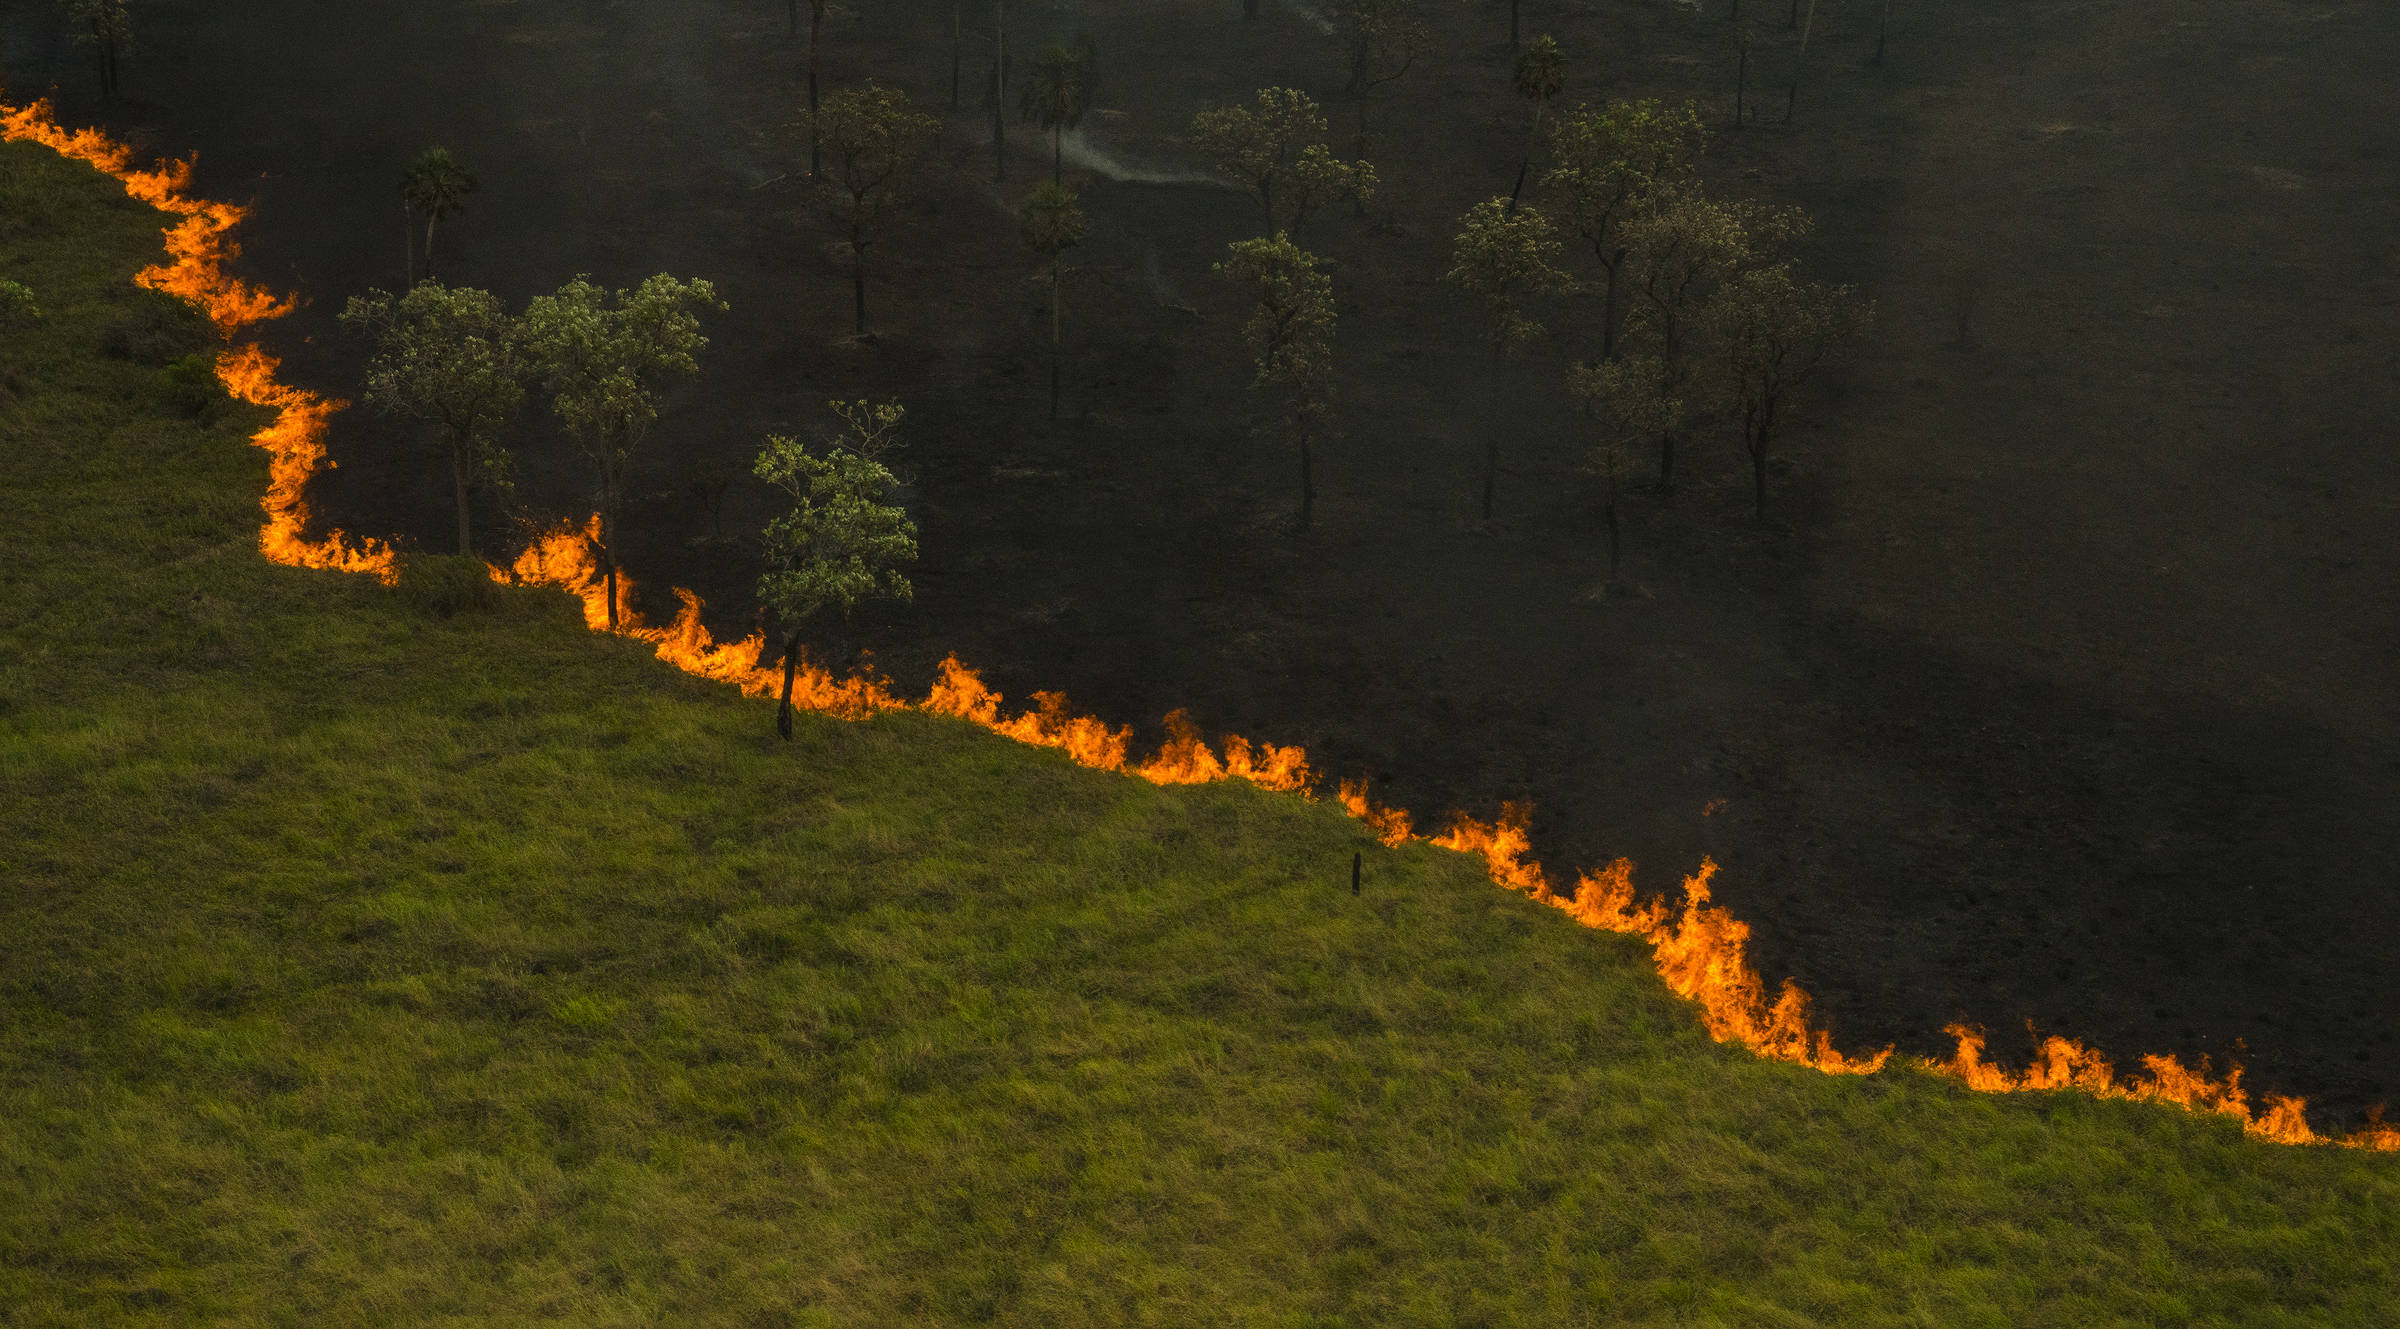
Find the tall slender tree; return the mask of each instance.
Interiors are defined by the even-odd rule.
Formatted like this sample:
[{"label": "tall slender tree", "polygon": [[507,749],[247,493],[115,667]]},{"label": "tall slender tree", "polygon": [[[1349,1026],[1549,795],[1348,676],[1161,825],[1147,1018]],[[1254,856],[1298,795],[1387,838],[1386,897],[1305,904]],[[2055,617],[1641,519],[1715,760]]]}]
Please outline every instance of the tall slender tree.
[{"label": "tall slender tree", "polygon": [[809,0],[810,15],[806,61],[806,81],[811,132],[809,178],[813,182],[820,180],[821,160],[821,142],[817,127],[817,117],[819,109],[819,80],[821,60],[821,29],[831,0]]},{"label": "tall slender tree", "polygon": [[1020,216],[1020,236],[1026,247],[1044,260],[1047,271],[1052,356],[1050,370],[1049,417],[1054,422],[1058,414],[1063,343],[1062,285],[1064,272],[1063,257],[1065,251],[1081,244],[1084,234],[1084,219],[1074,194],[1055,181],[1038,186],[1028,200]]},{"label": "tall slender tree", "polygon": [[[770,436],[754,465],[754,474],[790,494],[798,508],[770,523],[763,534],[769,568],[758,584],[759,599],[785,624],[782,688],[777,719],[778,732],[787,740],[793,736],[792,692],[807,621],[828,607],[840,610],[846,626],[857,605],[873,597],[910,601],[914,589],[899,567],[917,558],[916,528],[902,507],[888,501],[897,481],[881,462],[838,439],[817,454],[790,437]],[[897,423],[899,406],[883,408]]]},{"label": "tall slender tree", "polygon": [[[1549,220],[1531,205],[1510,209],[1508,199],[1497,197],[1476,205],[1464,217],[1455,243],[1453,265],[1444,278],[1479,297],[1485,305],[1486,336],[1495,357],[1489,380],[1495,395],[1503,391],[1501,364],[1543,332],[1543,326],[1524,312],[1527,300],[1566,285],[1568,275],[1554,265],[1562,247]],[[1491,518],[1500,440],[1498,397],[1486,433],[1487,444],[1482,479],[1481,517],[1487,524]]]},{"label": "tall slender tree", "polygon": [[1699,316],[1711,347],[1716,393],[1740,427],[1744,448],[1752,463],[1756,514],[1765,518],[1767,462],[1788,400],[1830,357],[1861,334],[1872,317],[1872,306],[1856,299],[1848,287],[1798,279],[1787,261],[1742,270],[1721,283]]},{"label": "tall slender tree", "polygon": [[1033,72],[1021,95],[1020,117],[1053,137],[1053,183],[1062,182],[1063,131],[1075,128],[1092,104],[1097,50],[1088,37],[1079,37],[1071,44],[1055,44],[1043,50],[1034,60]]},{"label": "tall slender tree", "polygon": [[1696,106],[1668,107],[1655,100],[1626,101],[1619,98],[1597,109],[1583,105],[1555,120],[1550,137],[1554,166],[1544,178],[1569,222],[1590,247],[1605,276],[1602,318],[1602,358],[1613,356],[1619,322],[1619,276],[1627,251],[1618,230],[1623,219],[1655,191],[1690,181],[1706,137]]},{"label": "tall slender tree", "polygon": [[995,44],[991,93],[993,147],[995,154],[995,183],[1005,181],[1006,154],[1005,118],[1007,79],[1007,53],[1005,11],[1005,0],[994,0]]},{"label": "tall slender tree", "polygon": [[506,489],[511,457],[498,441],[499,430],[517,413],[532,369],[523,327],[490,293],[470,288],[449,288],[429,279],[397,298],[379,289],[351,299],[340,320],[375,337],[378,349],[368,368],[365,401],[384,412],[422,419],[436,425],[447,453],[454,487],[459,554],[474,553],[469,495],[479,483]]},{"label": "tall slender tree", "polygon": [[133,47],[133,27],[126,0],[72,0],[67,9],[69,20],[76,27],[75,42],[93,47],[97,58],[103,95],[113,99],[120,90],[120,58]]},{"label": "tall slender tree", "polygon": [[698,372],[697,354],[708,345],[693,309],[724,308],[707,280],[684,281],[659,273],[632,290],[604,290],[579,276],[553,294],[532,299],[524,319],[528,345],[551,395],[553,409],[593,465],[600,522],[597,545],[603,568],[610,630],[620,627],[620,598],[615,543],[622,524],[623,503],[640,451],[656,420],[665,374]]},{"label": "tall slender tree", "polygon": [[434,274],[433,246],[436,229],[441,220],[465,210],[467,196],[480,188],[476,180],[444,146],[427,148],[404,172],[399,189],[406,208],[411,214],[421,214],[425,217],[424,250],[428,278]]},{"label": "tall slender tree", "polygon": [[1313,445],[1324,434],[1330,414],[1333,383],[1332,360],[1336,315],[1331,280],[1317,268],[1317,260],[1282,234],[1232,243],[1228,259],[1216,265],[1216,271],[1250,291],[1256,300],[1243,331],[1254,365],[1253,390],[1270,399],[1273,424],[1293,441],[1300,465],[1301,499],[1298,522],[1302,529],[1312,525],[1314,496]]},{"label": "tall slender tree", "polygon": [[905,92],[869,83],[861,87],[836,91],[825,99],[822,109],[812,119],[833,159],[827,187],[842,210],[851,260],[857,333],[868,331],[864,255],[920,155],[939,131],[938,121],[913,109]]},{"label": "tall slender tree", "polygon": [[1519,201],[1539,138],[1546,107],[1563,88],[1564,74],[1563,54],[1555,38],[1546,35],[1539,38],[1520,56],[1512,71],[1512,89],[1532,104],[1532,115],[1519,169],[1509,197],[1510,208],[1514,208]]}]

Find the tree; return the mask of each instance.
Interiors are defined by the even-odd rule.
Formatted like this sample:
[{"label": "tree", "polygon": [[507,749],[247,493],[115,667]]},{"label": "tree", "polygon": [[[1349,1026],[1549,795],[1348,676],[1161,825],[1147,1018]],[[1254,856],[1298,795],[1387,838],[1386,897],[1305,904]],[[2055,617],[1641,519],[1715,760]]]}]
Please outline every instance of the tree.
[{"label": "tree", "polygon": [[1297,234],[1315,203],[1329,195],[1348,195],[1363,203],[1372,197],[1377,182],[1373,166],[1365,161],[1343,162],[1334,157],[1324,141],[1329,127],[1317,104],[1300,91],[1287,88],[1259,89],[1254,108],[1238,106],[1200,112],[1192,122],[1196,146],[1212,171],[1249,192],[1259,201],[1266,230]]},{"label": "tree", "polygon": [[479,481],[506,490],[511,458],[496,440],[500,430],[518,411],[531,370],[523,328],[490,293],[470,288],[448,288],[428,279],[398,298],[380,290],[351,299],[340,320],[375,337],[378,349],[368,368],[365,401],[387,413],[425,420],[436,426],[449,457],[454,490],[459,555],[473,554],[469,491]]},{"label": "tree", "polygon": [[133,33],[127,0],[71,0],[68,9],[69,21],[77,27],[75,43],[94,47],[98,59],[103,95],[112,98],[120,91],[119,65],[121,56],[132,49]]},{"label": "tree", "polygon": [[1767,461],[1783,407],[1792,392],[1806,382],[1829,357],[1863,332],[1872,316],[1872,306],[1855,299],[1849,287],[1796,279],[1789,261],[1740,270],[1720,285],[1698,320],[1710,336],[1718,396],[1740,422],[1744,446],[1752,462],[1757,516],[1765,516]]},{"label": "tree", "polygon": [[1020,234],[1025,246],[1046,261],[1049,292],[1052,352],[1050,379],[1050,419],[1057,419],[1063,338],[1061,291],[1064,251],[1081,244],[1084,234],[1084,219],[1075,195],[1056,182],[1040,185],[1029,198],[1020,216]]},{"label": "tree", "polygon": [[[769,568],[758,584],[759,599],[787,626],[777,730],[787,741],[792,735],[793,714],[791,700],[802,635],[807,620],[826,607],[839,608],[846,623],[857,605],[870,597],[910,601],[914,590],[898,566],[916,559],[915,528],[904,509],[886,501],[897,480],[877,459],[834,442],[820,456],[792,438],[770,435],[754,466],[754,474],[792,495],[799,507],[769,524],[764,533]],[[888,412],[890,424],[896,424],[902,409],[895,403],[871,411]]]},{"label": "tree", "polygon": [[44,317],[32,289],[15,280],[0,280],[0,325],[10,324],[20,320],[39,321]]},{"label": "tree", "polygon": [[[817,124],[819,105],[820,41],[822,24],[827,14],[831,0],[809,0],[810,14],[807,54],[807,88],[811,133],[809,179],[813,182],[820,179],[821,161],[821,146]],[[795,28],[797,20],[797,0],[791,0],[791,10]]]},{"label": "tree", "polygon": [[1663,363],[1656,355],[1642,354],[1606,359],[1596,364],[1571,366],[1568,375],[1569,390],[1601,424],[1589,467],[1603,479],[1603,511],[1608,543],[1610,583],[1617,579],[1621,553],[1619,502],[1628,449],[1645,436],[1669,433],[1679,427],[1684,403],[1670,388]]},{"label": "tree", "polygon": [[1430,38],[1419,15],[1417,0],[1334,0],[1329,11],[1335,37],[1343,48],[1347,71],[1344,92],[1362,100],[1370,90],[1403,77],[1426,52]]},{"label": "tree", "polygon": [[1088,38],[1080,37],[1071,45],[1054,43],[1035,58],[1033,77],[1024,90],[1020,102],[1020,117],[1053,136],[1053,183],[1061,182],[1063,131],[1076,127],[1091,105],[1096,49]]},{"label": "tree", "polygon": [[[1706,295],[1711,282],[1759,261],[1761,254],[1776,254],[1806,231],[1806,217],[1796,209],[1774,209],[1746,201],[1719,201],[1688,181],[1660,191],[1619,223],[1619,237],[1627,252],[1633,288],[1644,303],[1671,395],[1681,396],[1690,370],[1686,361],[1687,320]],[[1675,434],[1672,429],[1661,434],[1660,488],[1672,490]]]},{"label": "tree", "polygon": [[1333,338],[1336,314],[1330,278],[1316,269],[1317,260],[1280,232],[1273,237],[1239,241],[1229,246],[1230,258],[1216,265],[1217,272],[1249,290],[1258,300],[1244,326],[1245,341],[1254,361],[1253,389],[1271,398],[1282,429],[1292,440],[1299,456],[1301,479],[1300,525],[1306,529],[1313,520],[1313,443],[1324,431],[1331,407]]},{"label": "tree", "polygon": [[1588,244],[1605,274],[1602,340],[1602,358],[1613,356],[1618,324],[1618,276],[1627,252],[1617,230],[1622,219],[1655,190],[1689,181],[1705,137],[1696,106],[1666,107],[1655,100],[1613,100],[1597,110],[1583,105],[1554,123],[1550,138],[1555,167],[1545,175],[1544,185],[1559,196],[1569,222]]},{"label": "tree", "polygon": [[[1533,296],[1563,287],[1569,278],[1554,265],[1561,248],[1552,225],[1540,211],[1530,205],[1510,210],[1508,199],[1496,197],[1476,205],[1464,217],[1455,243],[1453,265],[1444,278],[1482,298],[1486,307],[1486,336],[1494,352],[1493,390],[1501,390],[1499,366],[1513,352],[1541,334],[1543,326],[1525,315],[1522,302]],[[1490,522],[1499,446],[1497,419],[1488,433],[1481,508],[1483,521]]]},{"label": "tree", "polygon": [[872,84],[833,93],[812,120],[834,158],[831,189],[844,206],[853,277],[856,331],[863,335],[868,328],[863,258],[872,234],[880,225],[919,154],[939,131],[938,120],[913,110],[906,93]]},{"label": "tree", "polygon": [[1518,95],[1532,103],[1533,113],[1519,171],[1509,197],[1512,210],[1520,198],[1538,139],[1546,106],[1563,88],[1564,56],[1555,38],[1544,36],[1537,39],[1516,62],[1512,72],[1512,86]]},{"label": "tree", "polygon": [[[466,197],[480,188],[475,178],[460,165],[446,147],[432,147],[424,151],[405,171],[400,186],[404,209],[411,214],[422,213],[426,219],[424,246],[428,278],[433,275],[433,243],[436,227],[441,220],[464,210]],[[410,273],[413,286],[413,247],[410,258]]]},{"label": "tree", "polygon": [[632,290],[603,290],[580,275],[552,295],[533,298],[525,314],[526,342],[552,397],[553,409],[594,466],[600,519],[597,542],[605,579],[610,629],[619,627],[619,591],[614,547],[626,490],[641,447],[655,421],[663,374],[697,372],[696,354],[707,346],[693,308],[724,308],[710,282],[658,274]]},{"label": "tree", "polygon": [[1004,116],[1007,68],[1005,30],[1005,0],[994,0],[995,32],[995,48],[991,94],[993,143],[995,154],[995,184],[1005,180],[1006,149]]}]

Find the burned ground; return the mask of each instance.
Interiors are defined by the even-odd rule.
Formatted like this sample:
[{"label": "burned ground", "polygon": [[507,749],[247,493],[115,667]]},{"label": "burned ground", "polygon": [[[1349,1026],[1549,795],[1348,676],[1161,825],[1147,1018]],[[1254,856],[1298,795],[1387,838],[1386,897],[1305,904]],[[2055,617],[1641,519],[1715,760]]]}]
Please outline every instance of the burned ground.
[{"label": "burned ground", "polygon": [[[1344,435],[1323,456],[1317,529],[1294,534],[1291,460],[1246,433],[1234,310],[1207,265],[1258,224],[1246,198],[1190,179],[1189,116],[1273,83],[1315,91],[1347,149],[1357,113],[1311,12],[1283,6],[1244,24],[1234,3],[1012,12],[1012,49],[1090,30],[1106,82],[1076,177],[1092,227],[1072,292],[1066,420],[1047,424],[1039,291],[1010,214],[1047,165],[1029,128],[996,186],[980,101],[989,37],[967,34],[965,95],[901,228],[874,252],[875,341],[850,341],[848,283],[801,178],[799,50],[772,1],[220,6],[153,4],[113,105],[43,6],[6,19],[7,83],[160,153],[198,152],[204,192],[254,202],[247,267],[310,302],[274,334],[296,381],[355,393],[364,352],[332,319],[348,295],[401,282],[398,170],[428,143],[452,146],[485,185],[439,238],[441,275],[521,300],[581,272],[620,285],[660,270],[715,280],[728,300],[699,380],[674,395],[625,550],[645,587],[698,589],[724,631],[748,627],[753,554],[710,533],[690,481],[704,465],[741,477],[764,432],[820,430],[825,398],[897,395],[911,408],[905,470],[925,550],[916,605],[863,616],[853,641],[912,688],[953,650],[1011,696],[1054,687],[1110,720],[1148,725],[1180,705],[1208,729],[1291,743],[1425,817],[1531,799],[1538,848],[1556,866],[1633,856],[1653,890],[1712,854],[1719,898],[1756,929],[1755,961],[1816,995],[1842,1045],[1943,1053],[1953,1018],[1992,1026],[1995,1055],[2021,1056],[2027,1018],[2115,1054],[2242,1055],[2251,1087],[2305,1093],[2334,1127],[2400,1086],[2393,1015],[2400,584],[2395,140],[2380,104],[2400,18],[2374,8],[2215,0],[2168,19],[2121,1],[1899,6],[1887,59],[1872,66],[1874,5],[1823,3],[1792,121],[1782,123],[1791,48],[1780,5],[1760,17],[1751,126],[1732,133],[1729,24],[1677,4],[1528,5],[1527,32],[1556,31],[1570,54],[1567,102],[1631,94],[1698,98],[1719,130],[1704,168],[1713,186],[1811,210],[1810,266],[1875,298],[1879,322],[1849,367],[1814,394],[1758,524],[1732,440],[1714,429],[1686,449],[1689,484],[1631,502],[1629,595],[1596,597],[1602,558],[1580,422],[1558,385],[1564,360],[1593,349],[1589,301],[1555,304],[1550,342],[1493,381],[1467,312],[1437,280],[1457,214],[1508,185],[1523,132],[1499,7],[1441,10],[1436,59],[1373,103],[1368,151],[1386,182],[1370,218],[1324,217],[1302,239],[1335,265]],[[423,442],[354,410],[340,419],[315,506],[329,524],[441,546],[447,481]],[[874,77],[947,107],[950,8],[914,3],[861,11],[829,28],[828,81]],[[571,454],[531,410],[520,435],[529,504],[555,516],[587,509]],[[1496,528],[1477,529],[1472,475],[1487,428],[1506,432]],[[756,529],[770,496],[742,479],[725,505],[728,534]],[[1959,285],[1983,290],[1962,346]]]}]

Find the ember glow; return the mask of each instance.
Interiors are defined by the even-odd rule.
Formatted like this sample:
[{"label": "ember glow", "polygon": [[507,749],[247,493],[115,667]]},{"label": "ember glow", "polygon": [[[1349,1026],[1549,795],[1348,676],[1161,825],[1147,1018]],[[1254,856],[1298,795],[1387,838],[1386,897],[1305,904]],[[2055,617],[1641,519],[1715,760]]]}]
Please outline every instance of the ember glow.
[{"label": "ember glow", "polygon": [[[1808,996],[1787,978],[1772,998],[1745,954],[1750,928],[1711,902],[1712,861],[1684,881],[1682,907],[1636,899],[1631,862],[1620,859],[1558,892],[1530,853],[1529,807],[1511,803],[1493,824],[1460,815],[1441,836],[1418,836],[1408,812],[1371,803],[1363,782],[1342,781],[1338,801],[1389,847],[1416,841],[1480,856],[1494,883],[1558,910],[1585,927],[1641,937],[1670,989],[1697,1003],[1712,1037],[1830,1074],[1873,1074],[1890,1063],[1892,1049],[1856,1057],[1834,1050],[1828,1031],[1811,1024]],[[916,709],[968,721],[1024,743],[1058,749],[1080,765],[1133,775],[1164,786],[1243,778],[1267,789],[1312,797],[1318,778],[1303,750],[1227,737],[1213,750],[1182,710],[1167,716],[1168,743],[1144,762],[1130,758],[1131,730],[1074,714],[1062,694],[1036,691],[1032,708],[1004,717],[1001,696],[954,658],[946,658],[924,702],[905,702],[882,680],[862,675],[839,677],[805,662],[794,677],[794,705],[853,720],[887,710]],[[190,161],[136,169],[131,151],[93,130],[65,131],[40,101],[25,107],[0,106],[0,138],[38,142],[116,178],[131,196],[181,219],[166,231],[169,262],[142,270],[136,282],[189,300],[209,314],[229,343],[240,328],[289,313],[293,305],[232,277],[226,268],[239,252],[229,237],[247,209],[189,197]],[[1983,1061],[1984,1033],[1952,1024],[1957,1050],[1949,1060],[1907,1063],[1993,1093],[2069,1089],[2229,1116],[2264,1141],[2400,1151],[2400,1130],[2376,1120],[2343,1138],[2321,1137],[2304,1122],[2304,1100],[2273,1094],[2254,1107],[2232,1065],[2220,1080],[2165,1056],[2144,1056],[2142,1071],[2120,1078],[2106,1058],[2065,1038],[2047,1037],[2027,1069],[2014,1073]],[[347,403],[278,382],[278,362],[253,343],[221,354],[218,374],[232,395],[277,413],[251,440],[271,455],[260,548],[275,563],[397,577],[398,560],[388,543],[332,534],[308,542],[305,484],[325,458],[326,422]],[[782,673],[759,634],[720,645],[702,624],[702,602],[677,588],[680,611],[666,627],[649,626],[632,613],[633,584],[619,569],[619,634],[649,643],[661,659],[692,674],[732,684],[749,696],[779,696]],[[492,578],[505,584],[559,587],[581,602],[587,627],[606,632],[609,606],[594,550],[599,518],[548,533]]]}]

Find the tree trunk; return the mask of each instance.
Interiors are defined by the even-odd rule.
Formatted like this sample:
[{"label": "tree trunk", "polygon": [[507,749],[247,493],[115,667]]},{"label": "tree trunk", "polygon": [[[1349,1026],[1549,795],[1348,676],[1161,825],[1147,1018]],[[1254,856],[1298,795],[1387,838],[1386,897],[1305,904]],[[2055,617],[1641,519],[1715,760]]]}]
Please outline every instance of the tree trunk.
[{"label": "tree trunk", "polygon": [[[606,618],[609,632],[616,633],[620,628],[619,615],[618,575],[611,545],[615,531],[613,513],[603,521],[598,547],[603,566],[606,603]],[[608,506],[613,510],[613,503]]]},{"label": "tree trunk", "polygon": [[1746,43],[1740,48],[1737,60],[1737,86],[1736,107],[1733,128],[1737,130],[1743,128],[1745,122],[1744,99],[1746,88],[1746,70],[1748,47]]},{"label": "tree trunk", "polygon": [[811,139],[809,177],[812,182],[820,180],[821,160],[821,139],[818,120],[819,98],[818,34],[820,22],[812,10],[807,88]]},{"label": "tree trunk", "polygon": [[1765,517],[1767,461],[1771,439],[1774,430],[1775,396],[1771,393],[1764,397],[1751,451],[1754,468],[1754,485],[1756,516],[1763,521]]},{"label": "tree trunk", "polygon": [[993,79],[992,126],[995,156],[995,183],[1005,181],[1005,127],[1004,118],[1006,75],[1006,57],[1004,0],[995,0],[995,38],[996,46]]},{"label": "tree trunk", "polygon": [[[1796,103],[1797,88],[1805,65],[1805,58],[1813,25],[1814,13],[1816,6],[1815,0],[1809,0],[1806,23],[1802,26],[1799,46],[1787,99],[1786,122],[1791,119]],[[1794,0],[1796,9],[1799,0]]]},{"label": "tree trunk", "polygon": [[471,556],[473,552],[471,524],[469,511],[467,471],[463,440],[454,438],[451,453],[458,526],[458,553],[463,556]]},{"label": "tree trunk", "polygon": [[854,307],[856,331],[862,337],[867,331],[867,314],[866,291],[863,269],[863,245],[853,240],[853,269]]},{"label": "tree trunk", "polygon": [[438,225],[438,216],[429,213],[424,249],[427,265],[427,280],[433,280],[435,271],[433,244],[436,226]]},{"label": "tree trunk", "polygon": [[777,729],[780,737],[787,741],[793,739],[793,714],[792,697],[800,648],[800,633],[796,628],[788,636],[785,645],[780,698],[777,719]]},{"label": "tree trunk", "polygon": [[[1314,493],[1312,441],[1304,425],[1299,431],[1297,437],[1301,472],[1302,494],[1299,524],[1304,530],[1312,525]],[[1488,520],[1488,500],[1487,496],[1487,516]]]},{"label": "tree trunk", "polygon": [[1276,232],[1272,202],[1272,176],[1260,180],[1259,194],[1266,231],[1270,234]]},{"label": "tree trunk", "polygon": [[1613,262],[1603,254],[1596,254],[1602,261],[1605,274],[1602,330],[1603,336],[1602,361],[1614,359],[1615,339],[1618,327],[1617,307],[1618,289],[1617,275],[1622,263],[1623,256],[1621,252]]},{"label": "tree trunk", "polygon": [[1511,216],[1516,208],[1530,168],[1530,158],[1537,145],[1544,104],[1537,99],[1527,141],[1521,159],[1520,168],[1509,197],[1508,212]]},{"label": "tree trunk", "polygon": [[953,17],[952,64],[950,90],[950,109],[956,110],[960,108],[963,35],[963,0],[954,0]]},{"label": "tree trunk", "polygon": [[1879,68],[1884,60],[1889,20],[1891,12],[1891,0],[1883,0],[1880,11],[1877,47],[1871,63]]},{"label": "tree trunk", "polygon": [[404,221],[405,275],[408,289],[415,285],[414,269],[415,248],[413,211],[404,200],[403,205]]},{"label": "tree trunk", "polygon": [[1051,363],[1049,417],[1053,423],[1058,419],[1060,378],[1063,353],[1062,318],[1058,261],[1054,256],[1050,284],[1053,358]]}]

